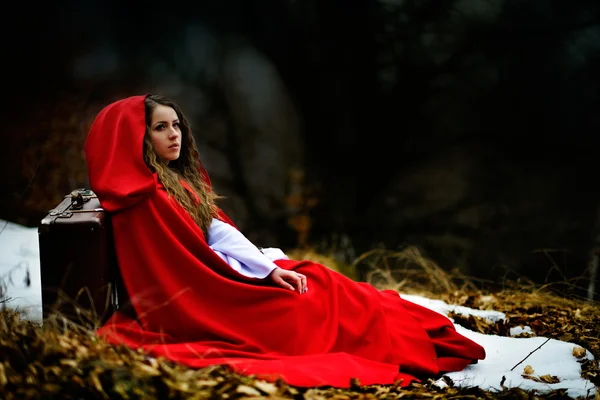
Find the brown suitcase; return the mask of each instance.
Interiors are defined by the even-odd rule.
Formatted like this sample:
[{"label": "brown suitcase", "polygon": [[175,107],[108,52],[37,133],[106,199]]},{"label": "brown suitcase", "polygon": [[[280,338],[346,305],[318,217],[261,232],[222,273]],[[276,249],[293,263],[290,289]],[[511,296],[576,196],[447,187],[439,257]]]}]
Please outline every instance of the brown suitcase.
[{"label": "brown suitcase", "polygon": [[64,316],[73,321],[88,326],[98,326],[106,321],[115,310],[127,303],[127,295],[121,280],[115,255],[109,214],[102,207],[92,190],[78,189],[65,197],[55,209],[49,211],[48,215],[41,220],[38,228],[43,314],[45,320],[51,316]]}]

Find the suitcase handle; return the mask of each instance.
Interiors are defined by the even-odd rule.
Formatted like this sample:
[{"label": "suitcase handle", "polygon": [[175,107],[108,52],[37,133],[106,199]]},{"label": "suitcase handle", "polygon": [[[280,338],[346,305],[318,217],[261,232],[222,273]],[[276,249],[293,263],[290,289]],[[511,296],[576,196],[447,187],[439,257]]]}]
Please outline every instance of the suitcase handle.
[{"label": "suitcase handle", "polygon": [[65,196],[67,198],[71,197],[71,203],[70,207],[74,210],[82,210],[85,202],[89,201],[90,198],[97,198],[93,191],[89,189],[85,189],[77,189],[71,192],[69,195]]}]

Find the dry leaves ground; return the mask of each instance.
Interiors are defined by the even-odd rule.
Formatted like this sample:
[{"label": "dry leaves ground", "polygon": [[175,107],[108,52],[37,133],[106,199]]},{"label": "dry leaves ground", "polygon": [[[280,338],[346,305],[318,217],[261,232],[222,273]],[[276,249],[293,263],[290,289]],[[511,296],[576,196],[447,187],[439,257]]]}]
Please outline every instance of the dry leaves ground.
[{"label": "dry leaves ground", "polygon": [[[296,388],[281,382],[271,383],[235,374],[222,367],[191,369],[160,359],[155,359],[125,347],[108,345],[83,325],[70,322],[58,316],[47,320],[43,326],[23,320],[13,311],[5,310],[0,313],[0,398],[8,400],[25,398],[36,399],[187,399],[221,398],[324,399],[534,399],[538,398],[557,399],[569,398],[562,389],[542,394],[509,387],[497,392],[484,391],[478,388],[456,388],[448,378],[447,387],[441,388],[428,381],[413,384],[405,389],[393,385],[360,387],[357,381],[350,389],[321,388]],[[404,252],[390,254],[403,276],[414,278],[412,287],[408,280],[393,280],[388,258],[376,260],[380,270],[369,277],[381,287],[394,287],[404,292],[439,298],[449,303],[481,309],[491,309],[504,312],[507,318],[494,324],[478,317],[451,316],[460,324],[470,329],[487,334],[508,335],[510,328],[522,325],[530,326],[534,334],[569,341],[591,351],[596,359],[600,359],[600,308],[598,304],[559,297],[533,288],[487,293],[476,290],[463,282],[459,288],[455,277],[438,270],[433,262],[423,259],[415,249],[408,249]],[[600,374],[597,362],[585,361],[582,364],[583,376],[600,388]],[[553,376],[536,376],[525,361],[519,368],[532,379],[552,382]],[[574,356],[580,356],[576,346]]]}]

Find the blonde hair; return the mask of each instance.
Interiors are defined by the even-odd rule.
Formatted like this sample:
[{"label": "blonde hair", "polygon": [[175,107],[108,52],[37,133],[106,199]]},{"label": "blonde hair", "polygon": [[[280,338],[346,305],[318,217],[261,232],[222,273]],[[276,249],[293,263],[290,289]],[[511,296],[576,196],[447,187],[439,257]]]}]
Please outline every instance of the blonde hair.
[{"label": "blonde hair", "polygon": [[[181,109],[172,101],[164,96],[156,95],[150,95],[145,98],[146,118],[146,131],[144,139],[144,161],[150,170],[157,173],[159,180],[165,188],[168,194],[174,198],[190,215],[206,236],[213,217],[217,216],[219,210],[216,204],[216,200],[222,198],[213,190],[209,183],[208,177],[201,165],[200,158],[190,126]],[[150,137],[150,129],[152,112],[157,105],[164,105],[174,109],[179,119],[182,136],[180,157],[176,160],[166,163],[155,153]],[[182,184],[179,180],[184,180],[199,197],[199,202]]]}]

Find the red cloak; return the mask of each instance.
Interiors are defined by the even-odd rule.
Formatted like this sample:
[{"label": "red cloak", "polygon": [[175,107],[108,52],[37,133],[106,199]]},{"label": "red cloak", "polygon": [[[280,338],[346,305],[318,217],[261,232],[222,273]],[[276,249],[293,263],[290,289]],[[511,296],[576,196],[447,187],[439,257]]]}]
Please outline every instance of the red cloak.
[{"label": "red cloak", "polygon": [[[237,372],[270,380],[280,378],[295,386],[325,386],[348,387],[354,377],[363,385],[400,383],[406,386],[418,376],[435,376],[442,372],[461,370],[474,360],[486,358],[483,347],[458,333],[449,319],[438,313],[404,299],[396,292],[389,290],[380,291],[368,283],[354,281],[315,262],[287,260],[275,261],[279,267],[306,274],[309,290],[302,295],[261,280],[245,277],[233,270],[208,246],[203,233],[181,206],[171,199],[143,161],[143,139],[145,131],[144,96],[135,96],[112,103],[101,111],[94,121],[85,144],[85,150],[91,187],[112,217],[116,252],[123,279],[138,318],[133,319],[118,311],[97,332],[113,343],[121,343],[193,367],[227,365]],[[222,211],[219,218],[236,227]]]}]

